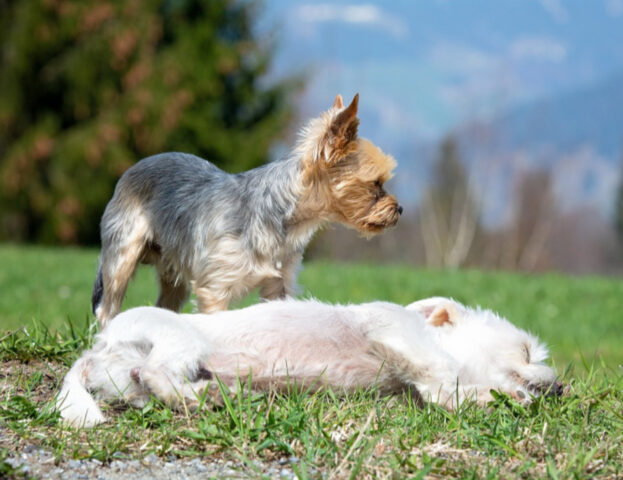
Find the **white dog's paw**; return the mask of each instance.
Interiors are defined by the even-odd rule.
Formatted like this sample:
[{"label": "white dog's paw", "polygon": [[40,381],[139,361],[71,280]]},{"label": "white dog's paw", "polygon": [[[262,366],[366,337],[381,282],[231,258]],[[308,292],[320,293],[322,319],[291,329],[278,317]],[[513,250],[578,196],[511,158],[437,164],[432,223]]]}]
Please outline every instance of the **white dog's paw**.
[{"label": "white dog's paw", "polygon": [[513,392],[509,392],[510,396],[516,400],[519,404],[526,405],[532,402],[533,395],[527,389],[522,386],[518,386]]},{"label": "white dog's paw", "polygon": [[67,406],[61,410],[62,423],[75,428],[89,428],[105,422],[107,420],[97,406],[95,408],[78,404],[80,405],[73,405]]}]

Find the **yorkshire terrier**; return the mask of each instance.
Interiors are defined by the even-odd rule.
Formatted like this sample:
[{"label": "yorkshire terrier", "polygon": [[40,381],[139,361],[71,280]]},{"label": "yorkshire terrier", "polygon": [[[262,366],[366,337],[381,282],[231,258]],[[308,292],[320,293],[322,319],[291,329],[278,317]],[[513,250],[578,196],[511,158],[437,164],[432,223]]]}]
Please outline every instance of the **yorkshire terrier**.
[{"label": "yorkshire terrier", "polygon": [[197,297],[199,311],[205,313],[227,309],[230,303],[259,285],[261,297],[268,299],[282,298],[293,293],[296,274],[305,248],[314,233],[327,222],[339,222],[356,229],[364,235],[372,235],[396,224],[402,210],[394,196],[387,194],[382,185],[392,176],[396,162],[369,141],[358,137],[358,94],[346,108],[339,94],[330,109],[311,121],[302,131],[294,150],[283,159],[240,174],[228,174],[202,158],[183,153],[164,153],[143,159],[126,171],[119,181],[102,217],[101,230],[102,251],[92,297],[93,310],[102,326],[119,312],[128,283],[139,263],[154,264],[158,275],[160,290],[156,305],[178,312],[188,299],[191,285]]},{"label": "yorkshire terrier", "polygon": [[492,389],[504,392],[519,402],[528,403],[538,395],[560,395],[564,390],[553,369],[545,364],[548,349],[538,339],[488,310],[470,308],[450,299],[436,297],[416,302],[406,307],[385,302],[343,306],[310,301],[285,300],[261,303],[244,309],[210,314],[180,314],[152,307],[141,307],[123,312],[108,324],[96,338],[93,348],[84,352],[67,374],[56,403],[65,422],[77,426],[93,426],[106,420],[95,400],[123,400],[141,409],[152,395],[178,410],[198,408],[203,397],[218,404],[224,401],[217,387],[217,378],[234,393],[240,383],[250,380],[252,391],[279,390],[285,392],[295,386],[308,390],[328,387],[338,393],[376,387],[382,393],[410,391],[418,402],[433,402],[452,410],[468,399],[484,406],[493,400]]}]

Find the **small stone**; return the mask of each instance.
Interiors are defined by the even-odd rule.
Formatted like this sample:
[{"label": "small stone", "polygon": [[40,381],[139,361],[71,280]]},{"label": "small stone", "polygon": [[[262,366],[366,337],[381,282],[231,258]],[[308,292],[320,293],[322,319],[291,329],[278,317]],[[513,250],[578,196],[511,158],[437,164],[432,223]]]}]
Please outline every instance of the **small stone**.
[{"label": "small stone", "polygon": [[83,466],[83,462],[80,460],[70,459],[67,463],[68,467],[74,469],[75,469],[79,468]]},{"label": "small stone", "polygon": [[119,460],[115,460],[111,462],[110,467],[111,469],[118,470],[124,470],[128,467],[127,466],[126,462],[123,462]]},{"label": "small stone", "polygon": [[35,452],[38,451],[38,447],[37,446],[33,444],[28,444],[30,445],[26,445],[23,450],[23,453],[30,454]]},{"label": "small stone", "polygon": [[152,465],[158,462],[158,456],[153,453],[143,459],[144,462]]},{"label": "small stone", "polygon": [[199,459],[195,458],[190,463],[194,469],[198,472],[204,472],[208,470],[208,467],[202,463]]},{"label": "small stone", "polygon": [[288,463],[292,464],[296,464],[299,463],[300,459],[299,458],[295,456],[292,456],[288,458]]}]

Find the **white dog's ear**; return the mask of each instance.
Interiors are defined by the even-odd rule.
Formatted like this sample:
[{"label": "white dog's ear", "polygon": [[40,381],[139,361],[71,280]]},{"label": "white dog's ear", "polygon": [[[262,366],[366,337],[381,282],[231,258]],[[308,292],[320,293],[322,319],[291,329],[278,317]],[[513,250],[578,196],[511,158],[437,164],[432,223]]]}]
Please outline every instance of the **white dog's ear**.
[{"label": "white dog's ear", "polygon": [[416,311],[426,318],[427,323],[434,326],[439,327],[446,325],[453,325],[460,319],[461,313],[462,305],[450,299],[442,297],[434,297],[415,302],[407,306],[406,309]]},{"label": "white dog's ear", "polygon": [[440,305],[434,309],[432,313],[427,317],[427,323],[434,326],[439,327],[446,325],[454,325],[459,318],[457,310],[453,304],[446,304],[444,305]]}]

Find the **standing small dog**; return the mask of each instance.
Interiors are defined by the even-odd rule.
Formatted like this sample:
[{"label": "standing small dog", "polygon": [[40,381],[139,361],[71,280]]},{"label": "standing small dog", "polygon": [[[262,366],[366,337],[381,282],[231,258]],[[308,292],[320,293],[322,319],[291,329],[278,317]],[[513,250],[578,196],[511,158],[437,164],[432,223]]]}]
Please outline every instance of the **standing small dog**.
[{"label": "standing small dog", "polygon": [[390,303],[378,302],[361,305],[337,306],[311,301],[284,300],[258,304],[244,309],[210,314],[180,314],[152,307],[140,307],[121,313],[98,334],[93,348],[83,353],[66,375],[57,403],[63,419],[74,426],[91,426],[106,420],[91,394],[103,400],[121,398],[140,409],[153,395],[175,408],[196,407],[203,391],[214,392],[216,375],[225,384],[235,389],[238,379],[252,378],[252,387],[257,390],[282,389],[294,385],[312,389],[327,386],[339,391],[376,387],[385,393],[411,389],[419,399],[438,403],[450,409],[468,398],[484,404],[493,399],[489,391],[496,388],[523,402],[529,402],[532,395],[563,392],[553,369],[544,364],[548,350],[536,338],[488,310],[471,309],[447,298],[430,298],[404,307]]},{"label": "standing small dog", "polygon": [[293,152],[285,159],[236,175],[227,174],[208,162],[190,154],[169,153],[152,156],[137,163],[121,177],[101,221],[102,252],[92,297],[93,310],[102,326],[118,313],[129,281],[139,262],[154,264],[159,278],[160,290],[156,305],[178,312],[188,298],[191,284],[197,297],[199,310],[204,313],[227,309],[230,302],[259,285],[262,298],[280,298],[292,293],[296,274],[305,247],[315,232],[326,222],[336,221],[355,228],[366,235],[375,234],[396,223],[402,211],[395,198],[384,191],[383,185],[392,175],[396,162],[367,140],[357,137],[358,94],[346,109],[339,94],[332,107],[305,127]]}]

